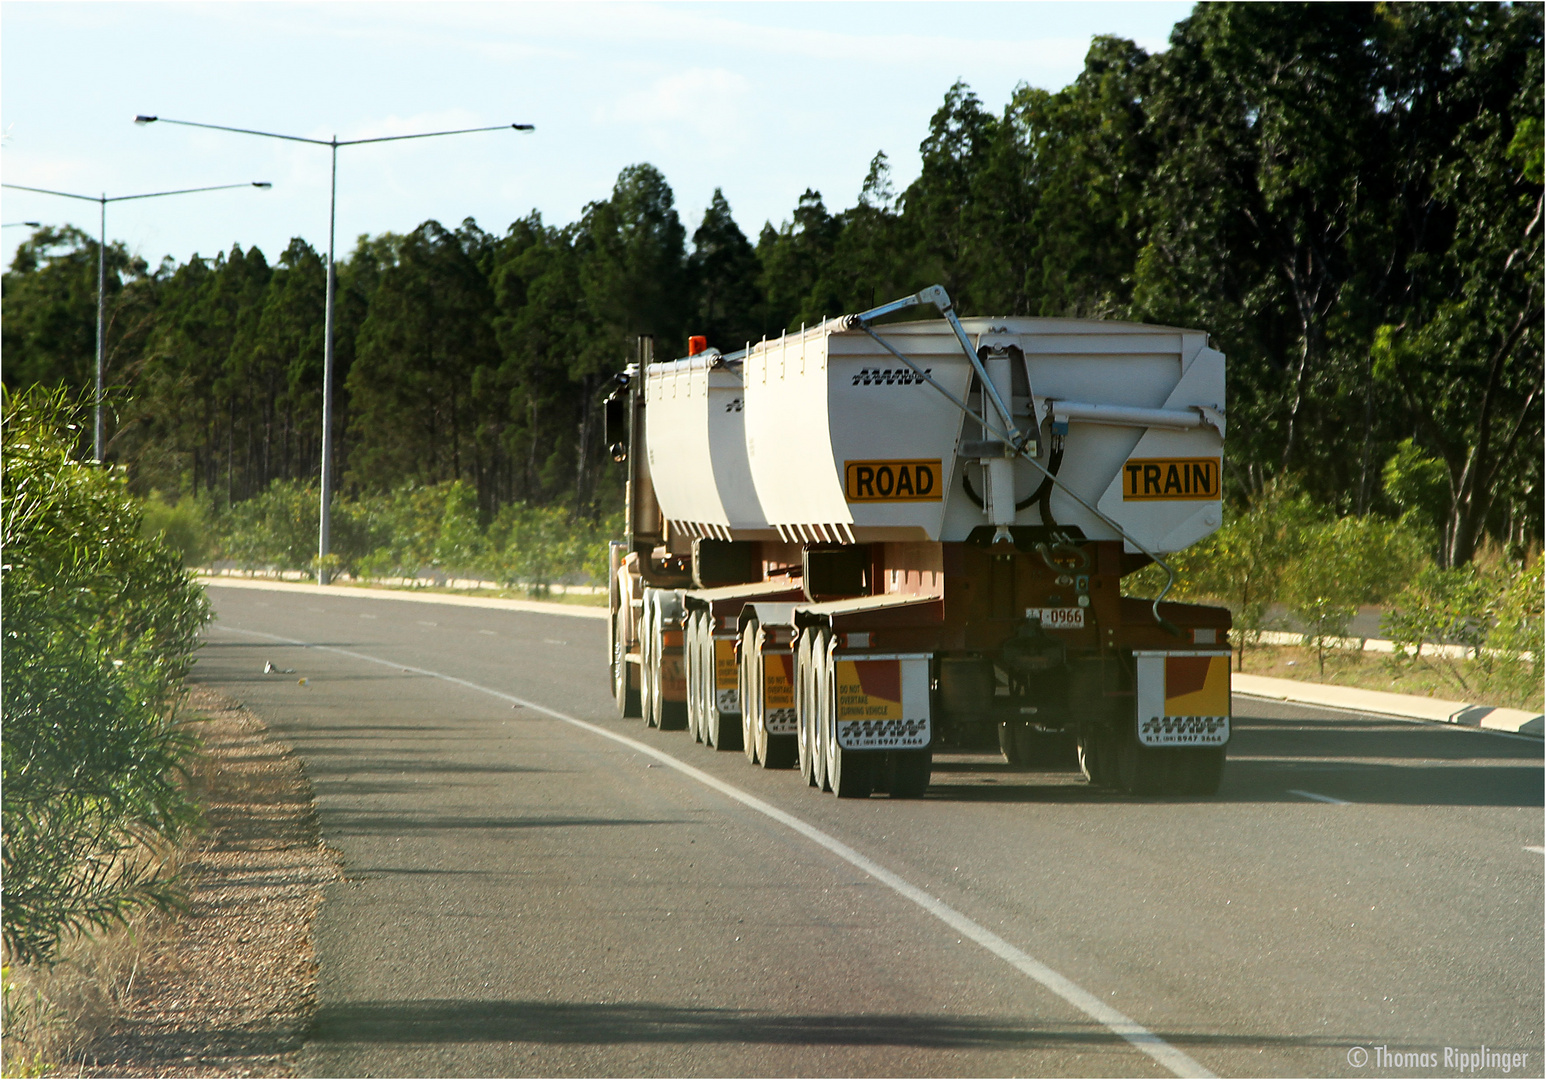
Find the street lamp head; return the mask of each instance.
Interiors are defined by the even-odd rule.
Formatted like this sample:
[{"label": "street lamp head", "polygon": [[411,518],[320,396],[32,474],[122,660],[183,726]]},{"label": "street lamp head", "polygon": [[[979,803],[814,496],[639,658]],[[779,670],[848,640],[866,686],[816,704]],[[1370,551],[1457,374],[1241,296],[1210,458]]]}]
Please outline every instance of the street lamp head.
[{"label": "street lamp head", "polygon": [[534,131],[534,125],[530,124],[512,123],[511,127],[516,130],[523,131]]},{"label": "street lamp head", "polygon": [[155,122],[159,118],[155,116],[149,116],[141,114],[136,116],[133,122],[138,125],[143,125]]},{"label": "street lamp head", "polygon": [[271,182],[252,182],[253,187],[266,190],[271,189],[273,185]]}]

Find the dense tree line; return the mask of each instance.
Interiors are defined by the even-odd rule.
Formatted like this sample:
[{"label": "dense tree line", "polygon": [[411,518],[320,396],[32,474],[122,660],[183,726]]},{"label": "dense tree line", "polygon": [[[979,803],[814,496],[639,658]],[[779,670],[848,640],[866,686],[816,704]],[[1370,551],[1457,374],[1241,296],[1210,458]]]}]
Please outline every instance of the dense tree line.
[{"label": "dense tree line", "polygon": [[[618,496],[599,441],[597,395],[645,334],[672,354],[695,332],[724,349],[943,282],[966,313],[1126,318],[1207,328],[1231,360],[1229,480],[1241,496],[1289,472],[1318,500],[1345,512],[1414,511],[1432,521],[1445,563],[1466,563],[1484,535],[1527,546],[1542,534],[1542,13],[1539,5],[1200,5],[1155,56],[1120,38],[1096,38],[1077,80],[1056,93],[1022,85],[996,114],[961,81],[949,88],[921,143],[922,174],[900,193],[877,153],[852,207],[834,214],[819,191],[806,190],[788,220],[748,239],[719,191],[690,238],[665,177],[648,164],[624,169],[610,196],[564,227],[532,214],[495,236],[469,219],[453,230],[429,221],[410,234],[363,237],[339,270],[338,456],[346,487],[362,492],[459,479],[473,486],[485,518],[515,500],[592,512]],[[325,266],[313,248],[296,239],[272,266],[257,249],[149,268],[118,247],[109,252],[109,359],[117,412],[110,455],[131,464],[135,485],[234,502],[317,471]],[[21,247],[3,286],[6,384],[89,384],[96,248],[84,233],[43,229]]]}]

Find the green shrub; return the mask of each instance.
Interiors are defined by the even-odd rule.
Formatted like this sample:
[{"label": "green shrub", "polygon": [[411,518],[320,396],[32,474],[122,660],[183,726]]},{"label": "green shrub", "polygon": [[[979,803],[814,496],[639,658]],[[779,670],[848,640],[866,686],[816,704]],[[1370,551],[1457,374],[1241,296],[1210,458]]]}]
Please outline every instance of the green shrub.
[{"label": "green shrub", "polygon": [[1403,524],[1372,515],[1361,517],[1347,517],[1314,527],[1306,532],[1304,547],[1282,577],[1283,598],[1305,628],[1305,645],[1315,648],[1322,677],[1327,650],[1347,634],[1348,627],[1361,605],[1381,602],[1410,580],[1425,560],[1423,540]]},{"label": "green shrub", "polygon": [[1540,708],[1546,657],[1546,620],[1543,615],[1543,590],[1546,586],[1541,555],[1537,554],[1531,562],[1504,581],[1495,601],[1493,625],[1487,636],[1481,655],[1487,663],[1485,671],[1486,689],[1498,695],[1499,700],[1515,700],[1522,708]]},{"label": "green shrub", "polygon": [[186,495],[169,504],[159,493],[152,493],[142,504],[142,536],[158,540],[179,555],[185,567],[202,565],[210,550],[212,541],[208,508]]},{"label": "green shrub", "polygon": [[1404,589],[1396,596],[1392,607],[1382,620],[1382,629],[1401,652],[1397,655],[1417,658],[1425,644],[1458,644],[1478,651],[1488,634],[1495,588],[1473,565],[1447,570],[1431,564],[1421,569]]},{"label": "green shrub", "polygon": [[3,505],[3,735],[0,746],[3,763],[3,935],[8,954],[24,963],[50,960],[63,934],[107,926],[141,907],[173,905],[179,897],[154,852],[195,820],[195,809],[178,780],[195,743],[172,709],[208,611],[207,600],[182,567],[179,553],[144,533],[143,519],[119,472],[72,460],[75,427],[85,413],[62,393],[33,390],[4,398],[0,501]]},{"label": "green shrub", "polygon": [[319,506],[317,489],[295,481],[277,480],[261,495],[232,506],[225,516],[221,548],[223,556],[249,569],[273,566],[283,569],[307,569],[318,551]]},{"label": "green shrub", "polygon": [[[1226,507],[1224,525],[1201,543],[1167,558],[1178,575],[1173,599],[1213,600],[1231,609],[1235,640],[1242,669],[1245,647],[1258,641],[1265,626],[1268,608],[1279,600],[1284,574],[1304,550],[1309,538],[1324,517],[1288,480],[1270,483],[1242,512]],[[1155,565],[1124,581],[1124,588],[1135,595],[1155,596],[1166,581],[1163,571]]]}]

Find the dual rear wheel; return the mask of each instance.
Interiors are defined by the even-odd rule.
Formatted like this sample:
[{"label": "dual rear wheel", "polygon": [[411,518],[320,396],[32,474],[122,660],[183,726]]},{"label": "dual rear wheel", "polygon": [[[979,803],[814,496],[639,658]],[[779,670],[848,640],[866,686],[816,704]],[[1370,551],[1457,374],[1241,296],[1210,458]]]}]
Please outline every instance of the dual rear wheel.
[{"label": "dual rear wheel", "polygon": [[643,718],[647,726],[668,730],[679,730],[688,726],[687,702],[665,699],[663,667],[672,659],[666,656],[664,640],[668,628],[680,625],[679,600],[669,591],[646,588],[644,592],[640,629],[641,643],[641,693]]},{"label": "dual rear wheel", "polygon": [[783,769],[795,764],[795,739],[787,735],[769,734],[766,723],[765,666],[764,650],[767,635],[756,619],[747,620],[741,631],[738,677],[741,712],[741,730],[742,748],[749,761],[768,769]]},{"label": "dual rear wheel", "polygon": [[1221,782],[1226,756],[1225,747],[1149,747],[1140,743],[1131,725],[1087,725],[1080,730],[1077,746],[1081,770],[1093,785],[1116,788],[1129,794],[1145,796],[1210,796],[1216,794]]},{"label": "dual rear wheel", "polygon": [[808,785],[833,793],[840,798],[863,798],[882,790],[894,797],[920,797],[928,786],[932,764],[931,750],[855,751],[843,747],[837,733],[837,679],[832,630],[817,626],[801,632],[795,654],[797,733],[797,755],[801,773]]},{"label": "dual rear wheel", "polygon": [[716,645],[713,634],[713,616],[708,610],[696,610],[688,616],[684,653],[687,687],[688,727],[695,740],[720,750],[738,750],[742,748],[739,717],[720,713],[717,680]]}]

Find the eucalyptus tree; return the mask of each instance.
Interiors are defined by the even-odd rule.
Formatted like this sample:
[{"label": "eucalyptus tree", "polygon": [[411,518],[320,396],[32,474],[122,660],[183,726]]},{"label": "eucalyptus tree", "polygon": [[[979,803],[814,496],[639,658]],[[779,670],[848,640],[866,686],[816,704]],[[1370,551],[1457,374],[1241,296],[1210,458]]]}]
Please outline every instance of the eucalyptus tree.
[{"label": "eucalyptus tree", "polygon": [[491,322],[493,296],[484,267],[493,241],[469,219],[455,232],[429,220],[402,239],[395,264],[383,270],[356,342],[356,355],[346,381],[351,400],[349,482],[369,491],[383,491],[406,481],[429,483],[466,478],[482,491],[498,444],[484,423],[499,403],[486,392],[485,381],[500,368],[500,353]]}]

